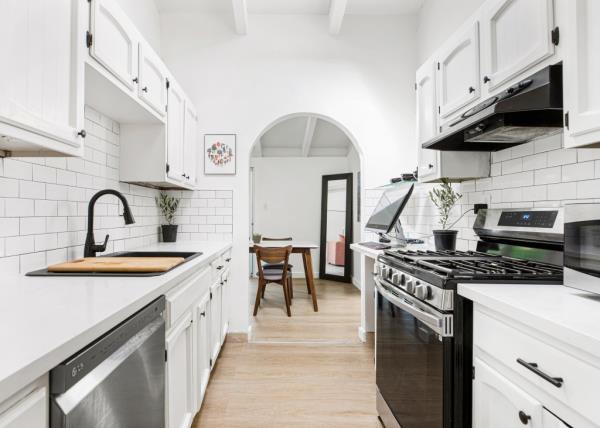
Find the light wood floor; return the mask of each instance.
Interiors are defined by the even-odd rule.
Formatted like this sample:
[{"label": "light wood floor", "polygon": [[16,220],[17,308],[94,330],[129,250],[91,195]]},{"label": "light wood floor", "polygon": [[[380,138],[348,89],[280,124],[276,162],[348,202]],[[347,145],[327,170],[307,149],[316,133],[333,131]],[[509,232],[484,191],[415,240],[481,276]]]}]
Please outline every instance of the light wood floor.
[{"label": "light wood floor", "polygon": [[249,343],[237,336],[229,336],[215,367],[201,411],[193,423],[193,428],[264,428],[277,427],[302,428],[309,427],[380,428],[375,409],[375,389],[372,344],[362,344],[356,339],[359,316],[357,312],[360,298],[352,285],[318,281],[319,313],[314,313],[303,282],[297,281],[291,319],[286,316],[282,307],[281,287],[267,288],[267,293],[255,321],[255,342]]},{"label": "light wood floor", "polygon": [[[252,333],[250,341],[334,341],[352,343],[359,343],[358,336],[358,327],[360,323],[360,292],[353,284],[321,280],[315,280],[315,285],[317,292],[319,311],[314,312],[310,296],[307,291],[305,279],[294,279],[294,296],[291,309],[292,317],[286,316],[282,287],[276,284],[267,285],[265,297],[261,302],[257,316],[251,317]],[[253,280],[250,287],[250,303],[254,305],[257,282]],[[254,309],[252,305],[250,312]]]}]

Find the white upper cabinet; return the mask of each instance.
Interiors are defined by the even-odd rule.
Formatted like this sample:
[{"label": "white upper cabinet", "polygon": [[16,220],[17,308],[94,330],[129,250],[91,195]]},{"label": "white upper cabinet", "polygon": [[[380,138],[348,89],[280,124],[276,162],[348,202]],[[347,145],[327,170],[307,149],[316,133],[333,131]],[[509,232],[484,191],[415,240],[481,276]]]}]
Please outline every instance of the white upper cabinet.
[{"label": "white upper cabinet", "polygon": [[479,70],[480,59],[479,54],[479,24],[476,22],[465,31],[457,34],[453,38],[438,55],[437,72],[437,95],[439,116],[444,122],[455,112],[480,97]]},{"label": "white upper cabinet", "polygon": [[85,22],[84,3],[78,0],[62,0],[49,2],[45,0],[3,0],[0,4],[0,54],[2,61],[0,68],[0,151],[8,151],[17,156],[53,154],[82,155],[84,112],[84,62],[85,46],[82,42]]},{"label": "white upper cabinet", "polygon": [[429,176],[437,174],[437,165],[438,151],[422,149],[421,144],[436,136],[437,120],[436,83],[435,75],[436,63],[433,61],[428,61],[419,68],[416,73],[416,86],[417,135],[419,156],[418,169],[419,177],[423,179]]},{"label": "white upper cabinet", "polygon": [[492,92],[496,88],[514,78],[533,66],[554,54],[554,45],[552,39],[552,33],[554,22],[553,0],[488,0],[484,8],[482,20],[482,51],[484,55],[483,76],[483,82],[487,87],[488,92]]},{"label": "white upper cabinet", "polygon": [[161,116],[166,114],[167,97],[166,76],[166,69],[162,62],[156,53],[147,46],[140,43],[139,48],[139,55],[138,59],[139,63],[138,92],[139,97],[143,100]]},{"label": "white upper cabinet", "polygon": [[180,181],[185,181],[184,164],[184,126],[185,104],[185,96],[182,90],[174,80],[169,80],[168,99],[167,130],[167,150],[168,176],[172,179]]},{"label": "white upper cabinet", "polygon": [[198,125],[198,118],[194,107],[187,99],[185,103],[184,124],[184,159],[183,163],[184,167],[185,179],[190,183],[195,183],[196,179],[197,158],[197,150],[196,150],[198,143],[197,137]]},{"label": "white upper cabinet", "polygon": [[519,428],[525,425],[532,428],[543,428],[542,415],[543,405],[513,384],[506,378],[476,357],[474,363],[475,377],[473,385],[473,428]]},{"label": "white upper cabinet", "polygon": [[90,20],[91,40],[87,40],[90,44],[90,55],[101,64],[132,92],[138,79],[138,68],[137,64],[138,50],[137,32],[127,17],[114,0],[92,0]]},{"label": "white upper cabinet", "polygon": [[568,121],[565,136],[565,147],[574,147],[600,143],[600,27],[598,23],[600,19],[600,2],[596,0],[573,0],[568,2],[567,17],[567,31],[564,67],[564,79],[565,113],[568,113]]}]

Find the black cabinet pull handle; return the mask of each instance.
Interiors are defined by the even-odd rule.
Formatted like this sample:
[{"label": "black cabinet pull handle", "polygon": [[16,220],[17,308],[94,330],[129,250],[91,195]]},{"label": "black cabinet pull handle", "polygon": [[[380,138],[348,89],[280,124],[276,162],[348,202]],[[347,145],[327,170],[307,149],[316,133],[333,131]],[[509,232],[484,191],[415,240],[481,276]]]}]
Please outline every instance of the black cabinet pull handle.
[{"label": "black cabinet pull handle", "polygon": [[491,81],[491,80],[488,76],[484,76],[483,81],[485,83],[487,83]]},{"label": "black cabinet pull handle", "polygon": [[136,78],[133,78],[133,83],[138,83],[139,81],[138,77],[134,77]]},{"label": "black cabinet pull handle", "polygon": [[429,169],[433,169],[434,165],[433,167],[433,164],[429,164],[428,167]]},{"label": "black cabinet pull handle", "polygon": [[474,87],[470,86],[472,87],[469,87],[469,93],[474,93],[476,91]]},{"label": "black cabinet pull handle", "polygon": [[231,260],[231,258],[229,258],[225,259],[226,262],[230,262]]},{"label": "black cabinet pull handle", "polygon": [[538,368],[538,364],[531,362],[527,362],[518,357],[517,362],[518,363],[534,373],[553,385],[558,388],[562,387],[564,379],[560,377],[553,377],[545,373]]},{"label": "black cabinet pull handle", "polygon": [[201,311],[201,316],[204,317],[206,316],[206,314],[204,310],[202,313]]},{"label": "black cabinet pull handle", "polygon": [[527,425],[529,421],[530,419],[531,421],[531,416],[527,415],[525,412],[521,411],[519,411],[518,415],[520,420],[522,424]]},{"label": "black cabinet pull handle", "polygon": [[148,91],[148,87],[144,87],[143,86],[142,91],[147,93]]},{"label": "black cabinet pull handle", "polygon": [[83,129],[79,131],[77,135],[81,137],[82,138],[86,138],[87,133],[86,133],[85,129]]},{"label": "black cabinet pull handle", "polygon": [[224,268],[222,267],[224,266],[220,265],[218,267],[217,265],[217,270],[220,270]]}]

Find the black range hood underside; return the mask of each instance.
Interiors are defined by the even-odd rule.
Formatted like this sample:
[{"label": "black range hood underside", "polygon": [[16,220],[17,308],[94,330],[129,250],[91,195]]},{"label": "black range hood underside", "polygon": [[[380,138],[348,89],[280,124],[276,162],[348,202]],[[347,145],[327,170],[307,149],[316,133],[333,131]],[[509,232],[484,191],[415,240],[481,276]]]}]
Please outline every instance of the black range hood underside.
[{"label": "black range hood underside", "polygon": [[535,139],[563,132],[563,109],[548,109],[546,110],[537,110],[495,114],[481,121],[478,126],[458,131],[450,135],[446,134],[442,138],[423,144],[422,148],[448,151],[484,151],[489,152],[501,150],[528,142]]}]

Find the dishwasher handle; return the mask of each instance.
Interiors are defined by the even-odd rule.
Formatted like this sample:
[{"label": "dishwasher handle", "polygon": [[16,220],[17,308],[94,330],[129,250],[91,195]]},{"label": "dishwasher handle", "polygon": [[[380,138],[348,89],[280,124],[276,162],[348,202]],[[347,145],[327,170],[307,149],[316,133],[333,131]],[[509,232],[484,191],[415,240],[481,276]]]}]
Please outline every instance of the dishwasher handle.
[{"label": "dishwasher handle", "polygon": [[386,288],[378,277],[375,277],[375,285],[378,293],[395,306],[413,316],[442,337],[453,337],[453,318],[452,314],[445,314],[424,306],[425,305],[409,296],[399,289],[398,294],[402,292],[403,296],[393,293]]}]

